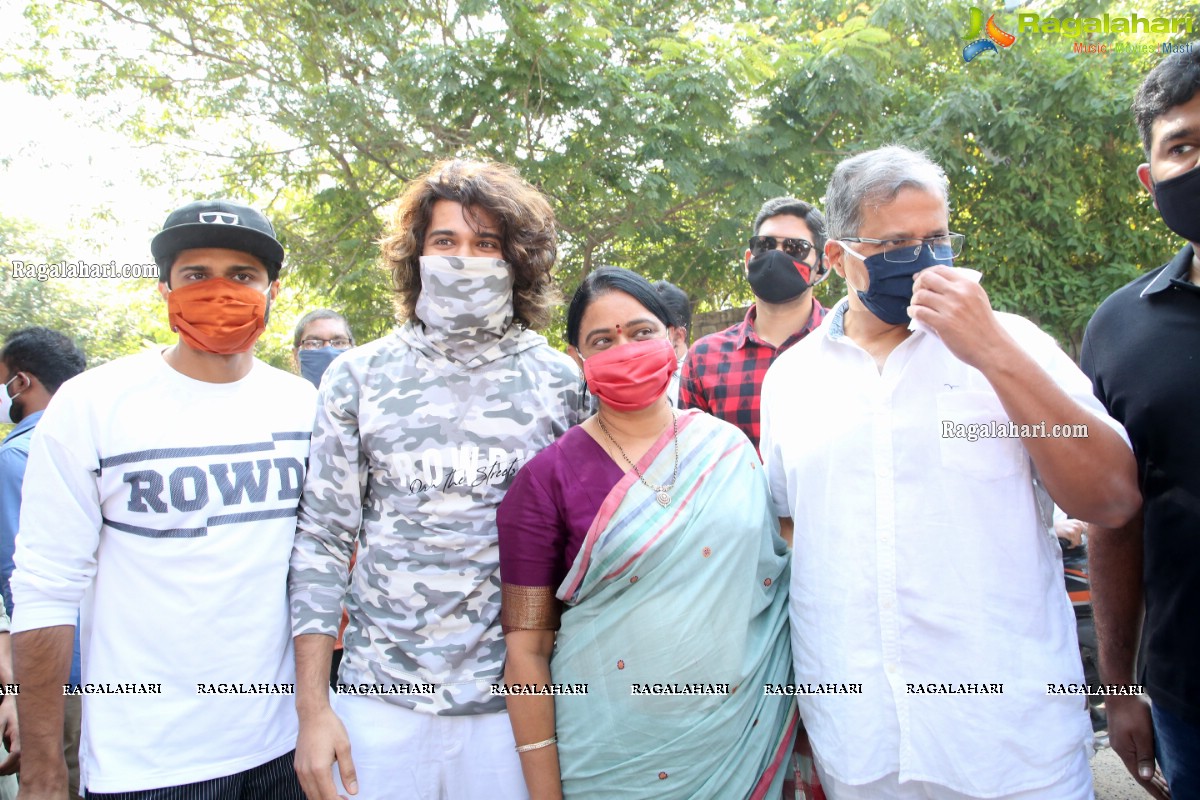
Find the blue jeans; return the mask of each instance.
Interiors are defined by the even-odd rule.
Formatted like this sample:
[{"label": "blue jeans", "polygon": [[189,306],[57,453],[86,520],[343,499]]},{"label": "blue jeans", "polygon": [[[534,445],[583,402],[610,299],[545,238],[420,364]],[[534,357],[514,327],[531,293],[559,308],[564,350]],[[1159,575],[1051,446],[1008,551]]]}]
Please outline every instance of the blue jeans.
[{"label": "blue jeans", "polygon": [[1182,719],[1158,706],[1152,704],[1152,714],[1155,739],[1156,758],[1171,790],[1172,800],[1200,800],[1200,725]]}]

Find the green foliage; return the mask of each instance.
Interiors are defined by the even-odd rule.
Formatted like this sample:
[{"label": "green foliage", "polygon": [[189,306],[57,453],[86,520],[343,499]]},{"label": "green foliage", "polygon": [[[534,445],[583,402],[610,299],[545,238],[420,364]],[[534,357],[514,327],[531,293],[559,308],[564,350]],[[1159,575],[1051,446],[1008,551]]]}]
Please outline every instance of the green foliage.
[{"label": "green foliage", "polygon": [[[11,266],[14,260],[30,263],[51,263],[69,260],[65,243],[45,239],[29,222],[0,216],[0,311],[0,338],[17,329],[29,326],[47,327],[71,336],[84,351],[91,367],[140,350],[156,341],[169,341],[173,338],[166,329],[165,315],[159,311],[161,300],[153,291],[154,281],[121,281],[14,278]],[[161,326],[153,323],[158,317],[163,317]]]},{"label": "green foliage", "polygon": [[[375,264],[388,206],[406,181],[446,156],[486,157],[513,163],[554,199],[563,231],[559,278],[568,294],[585,272],[602,264],[617,264],[681,285],[701,307],[722,307],[751,299],[740,268],[750,220],[763,199],[786,193],[819,202],[832,167],[846,155],[895,141],[926,149],[951,177],[953,228],[969,235],[964,263],[981,269],[995,306],[1028,315],[1072,346],[1098,301],[1141,269],[1164,262],[1175,245],[1132,176],[1141,154],[1127,106],[1151,58],[1076,56],[1060,36],[1022,35],[1010,49],[962,62],[969,4],[913,0],[769,2],[762,0],[652,0],[626,5],[597,0],[537,5],[519,1],[396,4],[372,0],[248,0],[57,0],[27,10],[41,36],[23,52],[22,78],[33,92],[136,98],[116,119],[128,134],[145,141],[207,142],[230,193],[274,197],[271,210],[289,252],[291,292],[276,313],[326,304],[347,314],[361,342],[392,326],[388,276]],[[1040,7],[1042,15],[1123,13],[1125,3],[1090,0],[1081,7]],[[1138,4],[1138,13],[1195,14],[1186,2]],[[286,339],[274,323],[267,345],[271,360],[285,360]],[[843,291],[836,277],[820,289],[827,302]]]},{"label": "green foliage", "polygon": [[[926,150],[946,170],[951,182],[951,228],[969,236],[960,264],[980,269],[994,306],[1030,317],[1074,350],[1097,303],[1143,268],[1161,265],[1177,247],[1135,179],[1135,168],[1143,158],[1128,106],[1152,60],[1127,56],[1104,58],[1071,53],[1071,40],[1039,35],[1024,35],[1009,49],[964,63],[960,55],[970,4],[942,5],[910,0],[882,0],[817,37],[818,48],[780,69],[778,91],[764,117],[791,172],[810,177],[799,189],[800,196],[819,196],[835,164],[847,155],[895,142]],[[1096,3],[1095,7],[1119,12],[1121,3]],[[795,24],[814,9],[799,12]]]}]

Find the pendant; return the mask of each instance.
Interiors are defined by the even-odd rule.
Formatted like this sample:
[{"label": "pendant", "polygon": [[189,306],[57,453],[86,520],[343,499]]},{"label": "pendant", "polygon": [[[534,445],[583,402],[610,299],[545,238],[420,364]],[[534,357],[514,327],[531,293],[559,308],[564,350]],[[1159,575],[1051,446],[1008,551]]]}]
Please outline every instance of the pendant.
[{"label": "pendant", "polygon": [[671,496],[664,490],[659,489],[656,493],[656,499],[660,506],[667,507],[671,502]]}]

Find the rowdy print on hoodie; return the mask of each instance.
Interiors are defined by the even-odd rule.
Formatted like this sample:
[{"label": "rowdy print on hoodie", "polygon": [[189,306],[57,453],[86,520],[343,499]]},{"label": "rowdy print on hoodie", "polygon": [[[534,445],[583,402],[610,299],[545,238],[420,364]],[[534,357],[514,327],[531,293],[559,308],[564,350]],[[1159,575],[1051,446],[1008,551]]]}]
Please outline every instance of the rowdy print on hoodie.
[{"label": "rowdy print on hoodie", "polygon": [[[490,713],[504,709],[504,697],[491,694],[491,685],[502,680],[504,648],[499,621],[500,587],[496,510],[519,467],[584,417],[584,402],[578,368],[537,334],[512,325],[491,340],[478,340],[471,353],[447,347],[438,330],[411,320],[395,333],[345,354],[330,368],[321,391],[289,580],[294,635],[313,633],[335,636],[344,600],[349,616],[339,682],[379,693],[382,699],[416,710],[445,716]],[[357,560],[352,571],[347,567],[357,542]]]}]

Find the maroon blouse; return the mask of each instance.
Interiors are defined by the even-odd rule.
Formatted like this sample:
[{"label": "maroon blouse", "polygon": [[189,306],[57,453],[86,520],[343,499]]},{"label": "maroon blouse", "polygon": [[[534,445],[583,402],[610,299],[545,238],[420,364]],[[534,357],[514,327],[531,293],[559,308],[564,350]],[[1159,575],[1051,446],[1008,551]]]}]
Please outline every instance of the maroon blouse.
[{"label": "maroon blouse", "polygon": [[599,444],[580,426],[576,426],[538,454],[519,471],[499,507],[497,517],[500,553],[500,574],[503,584],[557,588],[568,572],[594,519],[607,495],[625,473]]}]

